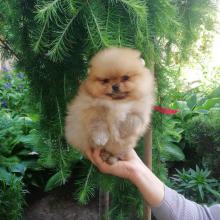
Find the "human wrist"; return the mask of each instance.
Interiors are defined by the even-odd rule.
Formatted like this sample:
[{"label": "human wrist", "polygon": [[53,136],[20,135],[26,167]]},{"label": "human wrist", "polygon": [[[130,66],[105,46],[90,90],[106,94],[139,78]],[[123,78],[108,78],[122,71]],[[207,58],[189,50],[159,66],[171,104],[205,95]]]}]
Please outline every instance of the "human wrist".
[{"label": "human wrist", "polygon": [[130,167],[130,171],[129,172],[130,174],[128,178],[132,183],[138,187],[138,185],[142,178],[147,175],[146,172],[146,171],[148,168],[141,160],[138,164],[134,164],[134,165]]},{"label": "human wrist", "polygon": [[131,178],[130,176],[130,181],[136,186],[143,196],[146,201],[149,205],[154,207],[159,205],[162,201],[164,197],[164,185],[152,172],[144,163],[143,163],[133,168]]}]

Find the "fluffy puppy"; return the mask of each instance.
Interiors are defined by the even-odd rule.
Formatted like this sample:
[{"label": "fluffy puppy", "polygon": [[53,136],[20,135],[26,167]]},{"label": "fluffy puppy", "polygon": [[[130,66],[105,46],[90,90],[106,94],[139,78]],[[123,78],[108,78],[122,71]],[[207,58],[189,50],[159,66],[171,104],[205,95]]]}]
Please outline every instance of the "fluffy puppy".
[{"label": "fluffy puppy", "polygon": [[70,104],[69,103],[65,127],[65,134],[67,142],[82,152],[91,147],[104,149],[102,156],[108,163],[112,164],[124,153],[135,147],[138,140],[144,133],[150,122],[150,117],[154,99],[154,81],[153,76],[149,70],[145,67],[143,59],[140,58],[140,52],[136,50],[127,48],[107,48],[97,53],[91,60],[87,79],[83,81],[79,89],[78,94]]}]

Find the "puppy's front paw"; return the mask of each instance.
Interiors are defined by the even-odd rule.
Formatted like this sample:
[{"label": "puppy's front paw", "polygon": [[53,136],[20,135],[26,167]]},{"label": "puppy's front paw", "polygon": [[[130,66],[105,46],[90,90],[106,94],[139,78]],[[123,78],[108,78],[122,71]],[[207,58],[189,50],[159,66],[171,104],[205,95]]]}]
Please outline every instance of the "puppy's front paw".
[{"label": "puppy's front paw", "polygon": [[126,120],[121,123],[119,131],[120,133],[121,138],[124,138],[134,133],[138,133],[140,128],[142,124],[141,119],[138,115],[134,114],[129,114],[126,119]]},{"label": "puppy's front paw", "polygon": [[109,138],[108,134],[102,131],[97,132],[99,131],[95,132],[94,132],[92,136],[92,139],[95,144],[95,145],[100,146],[105,146],[107,143],[109,139]]},{"label": "puppy's front paw", "polygon": [[91,126],[91,134],[92,144],[93,144],[98,147],[102,147],[106,145],[109,139],[109,134],[107,124],[102,121],[95,121]]}]

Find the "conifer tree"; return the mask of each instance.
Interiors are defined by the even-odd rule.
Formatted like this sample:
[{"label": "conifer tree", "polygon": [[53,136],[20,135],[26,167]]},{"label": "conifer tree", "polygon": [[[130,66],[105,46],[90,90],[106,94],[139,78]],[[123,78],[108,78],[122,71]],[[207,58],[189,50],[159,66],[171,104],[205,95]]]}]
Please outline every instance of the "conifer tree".
[{"label": "conifer tree", "polygon": [[[95,194],[95,190],[100,187],[110,191],[112,196],[112,201],[110,213],[116,219],[128,219],[135,208],[138,217],[143,215],[143,209],[141,196],[137,197],[138,191],[127,182],[101,174],[87,161],[65,143],[63,129],[66,105],[75,94],[81,80],[85,78],[89,59],[96,52],[102,48],[113,46],[137,48],[141,51],[143,57],[150,68],[154,68],[158,86],[157,99],[158,103],[167,103],[170,90],[169,82],[175,79],[176,75],[171,67],[178,69],[181,63],[187,61],[193,54],[195,42],[202,36],[209,37],[214,27],[215,16],[214,15],[215,5],[212,0],[84,0],[22,0],[18,1],[14,0],[6,1],[0,0],[0,51],[16,56],[17,62],[17,67],[25,71],[29,78],[36,101],[40,103],[41,123],[45,135],[53,144],[52,149],[42,153],[41,159],[46,167],[54,168],[56,172],[47,182],[46,191],[65,183],[69,177],[76,162],[80,162],[82,169],[82,174],[76,174],[78,179],[74,187],[76,197],[80,202],[85,203]],[[163,126],[160,125],[163,119],[161,115],[155,114],[153,122],[154,128],[154,163],[157,172],[164,180],[166,176],[165,164],[160,160],[160,153],[163,146],[163,138],[159,134],[163,133]],[[178,153],[173,152],[173,156],[180,159]],[[138,150],[142,151],[142,141]],[[156,166],[156,162],[160,162],[160,167]]]}]

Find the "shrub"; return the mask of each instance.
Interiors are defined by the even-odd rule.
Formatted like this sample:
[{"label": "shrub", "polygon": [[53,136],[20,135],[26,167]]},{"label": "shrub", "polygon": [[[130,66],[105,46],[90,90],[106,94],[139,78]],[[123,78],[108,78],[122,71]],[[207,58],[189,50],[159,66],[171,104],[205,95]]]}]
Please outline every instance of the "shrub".
[{"label": "shrub", "polygon": [[28,104],[29,97],[29,87],[26,78],[23,73],[18,73],[14,70],[9,71],[8,69],[4,69],[1,74],[0,83],[0,106],[1,104],[0,113],[0,219],[11,220],[18,220],[22,219],[23,209],[25,202],[25,195],[26,191],[23,189],[31,185],[38,185],[37,176],[35,173],[39,171],[41,167],[38,163],[38,149],[42,148],[43,146],[42,138],[37,131],[38,125],[38,118],[36,114],[33,114],[33,111]]},{"label": "shrub", "polygon": [[205,166],[212,170],[215,177],[220,177],[219,169],[220,159],[220,135],[219,137],[220,131],[220,111],[212,111],[210,114],[206,115],[201,115],[194,118],[186,124],[185,138],[189,146],[188,147],[192,148],[191,151],[194,151],[195,154],[197,159],[197,163],[203,164]]},{"label": "shrub", "polygon": [[210,204],[214,202],[219,202],[220,200],[220,192],[219,194],[217,190],[218,190],[219,182],[215,179],[210,176],[211,172],[207,169],[200,169],[197,165],[195,170],[191,169],[187,170],[183,169],[182,171],[176,169],[177,173],[172,176],[174,177],[171,177],[172,181],[172,187],[182,194],[186,196],[188,198],[196,202],[201,203],[206,203]]}]

